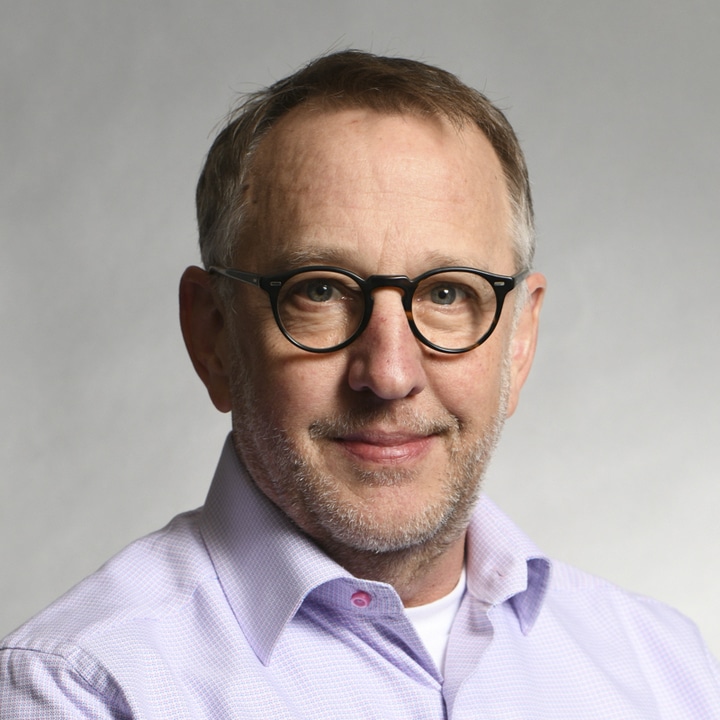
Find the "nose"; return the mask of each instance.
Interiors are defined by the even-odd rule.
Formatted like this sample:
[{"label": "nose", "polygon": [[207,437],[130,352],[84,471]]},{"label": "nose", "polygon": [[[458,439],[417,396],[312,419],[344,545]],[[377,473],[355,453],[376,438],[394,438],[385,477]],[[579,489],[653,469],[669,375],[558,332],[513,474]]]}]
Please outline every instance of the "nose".
[{"label": "nose", "polygon": [[401,301],[402,293],[398,288],[382,288],[373,293],[374,303],[371,317],[362,335],[348,347],[349,355],[348,381],[351,388],[356,391],[368,391],[385,400],[400,399],[414,395],[422,391],[427,383],[423,359],[424,353],[422,346],[412,333]]}]

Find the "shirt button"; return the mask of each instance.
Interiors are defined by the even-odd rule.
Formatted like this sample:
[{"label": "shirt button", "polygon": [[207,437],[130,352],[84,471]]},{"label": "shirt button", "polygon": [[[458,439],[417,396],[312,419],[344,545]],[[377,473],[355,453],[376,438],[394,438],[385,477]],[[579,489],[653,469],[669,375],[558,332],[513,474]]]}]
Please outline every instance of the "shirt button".
[{"label": "shirt button", "polygon": [[364,608],[368,607],[372,599],[371,595],[364,591],[357,591],[351,595],[351,602],[355,607],[360,608]]}]

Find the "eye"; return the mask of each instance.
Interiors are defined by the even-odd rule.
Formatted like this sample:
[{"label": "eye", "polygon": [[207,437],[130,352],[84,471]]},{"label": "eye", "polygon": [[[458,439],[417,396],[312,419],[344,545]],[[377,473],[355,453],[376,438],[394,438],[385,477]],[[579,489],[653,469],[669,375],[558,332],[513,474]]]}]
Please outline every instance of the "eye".
[{"label": "eye", "polygon": [[332,284],[325,280],[317,279],[319,280],[310,280],[305,283],[303,291],[307,298],[311,301],[321,303],[336,299],[340,296],[338,289]]},{"label": "eye", "polygon": [[438,284],[431,289],[429,295],[431,302],[442,305],[449,305],[462,298],[463,294],[456,286],[445,284]]},{"label": "eye", "polygon": [[338,274],[324,273],[302,273],[296,276],[284,286],[280,301],[288,301],[296,303],[301,303],[306,306],[312,306],[333,305],[358,297],[359,288],[353,285],[350,279]]}]

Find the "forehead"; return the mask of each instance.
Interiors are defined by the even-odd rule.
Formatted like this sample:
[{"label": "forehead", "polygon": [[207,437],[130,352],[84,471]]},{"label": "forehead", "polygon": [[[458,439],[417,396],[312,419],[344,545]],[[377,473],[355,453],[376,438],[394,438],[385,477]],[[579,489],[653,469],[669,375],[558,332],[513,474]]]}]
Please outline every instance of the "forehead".
[{"label": "forehead", "polygon": [[[279,121],[260,143],[248,181],[246,203],[249,210],[249,228],[242,254],[258,263],[257,270],[276,270],[288,258],[306,258],[319,262],[344,259],[362,264],[404,262],[408,255],[446,257],[465,261],[461,264],[479,264],[484,254],[489,260],[510,250],[508,194],[500,161],[485,135],[475,125],[458,128],[441,118],[423,118],[410,115],[389,115],[363,109],[320,111],[296,109]],[[406,272],[403,267],[394,267],[391,272]]]}]

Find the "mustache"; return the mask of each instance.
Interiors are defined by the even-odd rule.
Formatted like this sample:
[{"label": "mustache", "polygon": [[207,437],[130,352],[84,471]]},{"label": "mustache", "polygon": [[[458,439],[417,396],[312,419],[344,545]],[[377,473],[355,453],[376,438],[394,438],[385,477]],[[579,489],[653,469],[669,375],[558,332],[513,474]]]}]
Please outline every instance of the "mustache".
[{"label": "mustache", "polygon": [[411,435],[426,436],[459,432],[461,426],[458,418],[448,413],[443,413],[441,417],[429,417],[409,408],[397,409],[381,408],[369,409],[355,409],[332,415],[313,421],[309,427],[309,434],[312,439],[332,439],[358,433],[371,428],[376,429],[381,428],[390,432],[402,432]]}]

